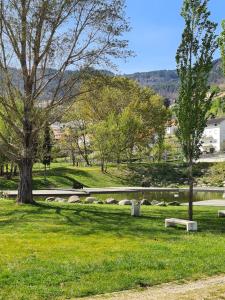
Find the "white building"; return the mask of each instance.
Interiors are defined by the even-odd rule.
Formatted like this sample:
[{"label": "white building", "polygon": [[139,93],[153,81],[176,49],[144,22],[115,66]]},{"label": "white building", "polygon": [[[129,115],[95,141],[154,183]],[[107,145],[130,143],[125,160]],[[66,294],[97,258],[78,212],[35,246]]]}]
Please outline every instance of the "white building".
[{"label": "white building", "polygon": [[225,118],[220,118],[217,118],[208,120],[207,125],[207,126],[204,131],[202,140],[203,142],[202,147],[202,151],[207,153],[212,152],[221,152],[225,150]]},{"label": "white building", "polygon": [[[222,118],[216,118],[208,120],[207,125],[203,133],[202,141],[203,143],[201,149],[202,152],[205,153],[221,152],[225,152],[225,117],[220,117]],[[167,137],[175,135],[176,129],[177,131],[177,126],[173,123],[166,127],[166,135]]]}]

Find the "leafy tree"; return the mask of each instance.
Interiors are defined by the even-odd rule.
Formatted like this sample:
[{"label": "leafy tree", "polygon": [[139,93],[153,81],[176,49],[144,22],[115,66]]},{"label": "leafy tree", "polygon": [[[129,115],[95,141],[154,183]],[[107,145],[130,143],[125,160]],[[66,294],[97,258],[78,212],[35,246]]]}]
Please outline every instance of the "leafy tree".
[{"label": "leafy tree", "polygon": [[64,133],[62,142],[63,142],[66,148],[70,151],[73,164],[75,166],[75,152],[85,161],[87,166],[91,164],[89,159],[89,155],[91,152],[89,137],[89,127],[90,121],[87,116],[85,107],[81,101],[77,101],[63,117],[63,122],[67,123],[67,127]]},{"label": "leafy tree", "polygon": [[223,20],[222,23],[222,31],[219,37],[218,42],[219,40],[219,44],[221,55],[222,61],[222,65],[224,76],[225,74],[225,20]]},{"label": "leafy tree", "polygon": [[176,54],[177,70],[180,79],[179,96],[176,105],[176,114],[178,121],[178,129],[177,134],[189,167],[189,219],[192,220],[193,216],[193,185],[194,181],[193,174],[193,166],[194,160],[198,159],[200,154],[201,139],[207,120],[213,94],[208,93],[209,91],[208,79],[209,73],[212,68],[213,55],[217,47],[216,35],[215,34],[216,24],[209,20],[210,13],[207,8],[208,0],[184,0],[181,15],[184,19],[185,23],[185,28],[182,35],[182,40]]},{"label": "leafy tree", "polygon": [[[90,71],[90,67],[97,67],[112,66],[112,58],[119,58],[131,55],[127,48],[127,41],[121,38],[122,34],[130,29],[124,16],[124,0],[90,0],[86,1],[76,0],[72,1],[64,0],[17,0],[0,0],[0,49],[1,93],[0,102],[1,108],[0,117],[13,132],[15,138],[9,143],[6,135],[0,131],[0,138],[4,145],[1,149],[9,158],[18,164],[20,173],[20,178],[17,203],[33,203],[32,186],[32,169],[37,147],[36,143],[40,130],[44,127],[46,118],[50,124],[59,118],[80,93],[79,86],[83,77]],[[70,68],[74,68],[77,72],[71,72]],[[12,70],[13,66],[19,68]]]},{"label": "leafy tree", "polygon": [[113,153],[117,162],[120,162],[121,158],[124,154],[131,159],[134,149],[137,153],[137,150],[143,147],[148,147],[152,136],[157,135],[165,130],[165,123],[168,118],[168,111],[163,104],[162,98],[149,88],[140,87],[135,81],[122,77],[105,76],[104,79],[99,80],[99,78],[94,77],[87,81],[84,88],[86,91],[92,87],[92,91],[83,95],[79,99],[82,107],[86,116],[90,123],[95,124],[102,121],[107,121],[108,127],[110,127],[110,134],[108,134],[108,139],[111,138],[112,150]]},{"label": "leafy tree", "polygon": [[112,156],[112,151],[111,153],[112,148],[111,141],[108,137],[109,137],[110,126],[109,128],[107,121],[101,121],[96,124],[92,126],[92,133],[94,137],[93,142],[94,147],[97,151],[98,155],[99,160],[100,159],[101,169],[102,173],[107,171],[107,164],[110,160]]}]

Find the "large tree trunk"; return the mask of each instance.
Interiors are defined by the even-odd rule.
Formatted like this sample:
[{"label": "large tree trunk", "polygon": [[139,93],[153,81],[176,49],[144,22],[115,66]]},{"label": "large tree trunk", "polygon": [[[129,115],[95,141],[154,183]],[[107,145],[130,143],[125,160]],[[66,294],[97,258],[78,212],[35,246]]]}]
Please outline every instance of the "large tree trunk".
[{"label": "large tree trunk", "polygon": [[33,164],[31,159],[23,159],[19,165],[20,183],[19,181],[18,193],[17,202],[20,204],[32,204],[34,203],[33,199],[32,190],[32,170]]},{"label": "large tree trunk", "polygon": [[189,220],[192,221],[193,219],[193,182],[194,184],[193,175],[193,163],[191,159],[189,162],[189,205],[188,212]]}]

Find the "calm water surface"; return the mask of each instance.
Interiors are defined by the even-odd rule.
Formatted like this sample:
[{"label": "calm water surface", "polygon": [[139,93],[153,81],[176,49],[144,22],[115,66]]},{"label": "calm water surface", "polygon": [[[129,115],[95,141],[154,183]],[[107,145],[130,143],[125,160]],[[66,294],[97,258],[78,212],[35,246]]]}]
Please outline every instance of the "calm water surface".
[{"label": "calm water surface", "polygon": [[[117,200],[130,199],[128,200],[137,199],[135,200],[147,199],[151,201],[153,200],[169,202],[175,200],[181,202],[187,202],[188,200],[188,192],[183,191],[178,193],[176,192],[160,192],[162,191],[152,192],[146,191],[144,192],[134,192],[124,193],[98,194],[94,194],[90,195],[93,196],[100,200],[105,200],[108,198],[113,198]],[[204,192],[200,191],[202,192],[194,192],[194,201],[210,200],[215,199],[223,199],[223,192]]]}]

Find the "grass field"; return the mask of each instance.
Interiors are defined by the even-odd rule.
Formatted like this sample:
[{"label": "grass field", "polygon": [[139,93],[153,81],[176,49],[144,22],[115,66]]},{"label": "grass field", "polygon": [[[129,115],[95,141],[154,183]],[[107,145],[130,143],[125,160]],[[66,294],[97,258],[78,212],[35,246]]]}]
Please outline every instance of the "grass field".
[{"label": "grass field", "polygon": [[139,218],[129,217],[130,207],[99,205],[47,204],[41,201],[35,206],[19,206],[8,200],[1,200],[0,205],[0,299],[24,299],[64,299],[154,285],[160,283],[176,280],[193,279],[225,272],[225,236],[225,219],[217,219],[217,208],[195,208],[195,218],[198,222],[199,228],[199,233],[186,233],[184,229],[174,228],[164,229],[164,217],[186,217],[186,207],[143,207],[143,216]]},{"label": "grass field", "polygon": [[[47,176],[46,181],[44,175],[44,168],[42,164],[38,164],[34,165],[33,174],[33,185],[34,189],[55,188],[72,188],[74,181],[77,181],[88,187],[100,187],[119,186],[123,186],[128,184],[130,178],[126,176],[126,172],[123,168],[120,170],[115,167],[111,167],[108,173],[101,173],[99,166],[87,167],[81,167],[77,168],[68,163],[52,163],[50,168],[47,172]],[[17,189],[18,183],[18,177],[14,177],[13,179],[9,180],[5,178],[1,178],[0,183],[0,189]]]}]

